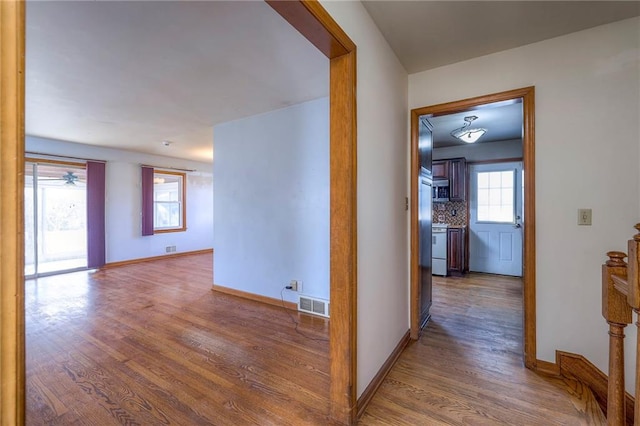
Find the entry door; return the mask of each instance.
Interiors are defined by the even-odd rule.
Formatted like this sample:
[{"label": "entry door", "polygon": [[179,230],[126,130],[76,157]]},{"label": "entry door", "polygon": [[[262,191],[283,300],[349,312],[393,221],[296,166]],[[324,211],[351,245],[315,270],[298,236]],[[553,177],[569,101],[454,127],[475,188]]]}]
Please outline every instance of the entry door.
[{"label": "entry door", "polygon": [[510,162],[508,163],[480,164],[470,166],[470,214],[469,267],[471,271],[516,276],[522,276],[523,236],[523,185],[522,162]]}]

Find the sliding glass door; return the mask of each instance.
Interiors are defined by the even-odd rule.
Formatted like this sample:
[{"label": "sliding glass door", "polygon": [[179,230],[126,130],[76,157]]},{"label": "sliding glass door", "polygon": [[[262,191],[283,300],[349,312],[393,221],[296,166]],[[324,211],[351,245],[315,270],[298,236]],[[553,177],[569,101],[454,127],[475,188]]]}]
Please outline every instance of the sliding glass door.
[{"label": "sliding glass door", "polygon": [[87,268],[87,219],[86,168],[84,164],[27,162],[25,169],[25,275],[28,277]]}]

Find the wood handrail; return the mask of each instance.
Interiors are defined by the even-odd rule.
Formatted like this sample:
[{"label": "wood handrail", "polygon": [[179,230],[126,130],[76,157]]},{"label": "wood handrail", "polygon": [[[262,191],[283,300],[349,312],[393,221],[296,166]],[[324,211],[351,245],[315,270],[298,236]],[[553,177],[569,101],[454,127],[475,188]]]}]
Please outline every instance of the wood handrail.
[{"label": "wood handrail", "polygon": [[[613,251],[606,253],[609,259],[602,267],[602,313],[609,326],[609,374],[607,408],[607,424],[611,426],[625,426],[625,410],[624,395],[625,391],[624,378],[624,328],[632,322],[632,312],[640,315],[640,223],[635,225],[637,232],[632,239],[628,241],[628,265],[624,260],[627,256],[624,252]],[[636,323],[637,340],[636,351],[635,389],[634,426],[640,426],[640,318]]]},{"label": "wood handrail", "polygon": [[629,285],[627,279],[617,275],[612,275],[611,278],[612,282],[613,280],[614,289],[621,293],[626,297],[628,296],[629,290]]}]

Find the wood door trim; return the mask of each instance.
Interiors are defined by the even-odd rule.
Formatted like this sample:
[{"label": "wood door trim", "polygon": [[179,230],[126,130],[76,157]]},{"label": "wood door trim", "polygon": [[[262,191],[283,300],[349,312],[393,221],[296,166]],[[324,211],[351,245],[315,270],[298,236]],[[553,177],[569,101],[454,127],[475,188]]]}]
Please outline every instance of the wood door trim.
[{"label": "wood door trim", "polygon": [[[330,60],[330,126],[331,153],[330,162],[331,188],[331,235],[330,239],[332,319],[330,329],[330,352],[331,364],[330,417],[339,423],[350,424],[355,422],[356,394],[356,334],[357,326],[356,297],[357,281],[356,162],[356,46],[317,0],[279,1],[268,0],[269,4],[327,56]],[[15,230],[23,230],[23,208],[22,204],[24,155],[24,105],[25,7],[23,1],[2,1],[0,5],[0,127],[0,166],[2,181],[0,192],[1,237],[0,246],[2,284],[0,294],[2,313],[0,348],[0,377],[2,384],[0,424],[23,424],[25,412],[24,349],[23,251],[24,245],[22,233]]]},{"label": "wood door trim", "polygon": [[333,59],[351,52],[355,51],[356,47],[354,43],[317,0],[303,0],[299,1],[283,0],[263,0],[267,3],[295,28],[328,58]]},{"label": "wood door trim", "polygon": [[310,1],[266,0],[268,4],[330,59],[330,288],[331,310],[330,333],[330,418],[343,424],[354,424],[356,419],[357,337],[357,180],[356,89],[356,46],[317,0]]},{"label": "wood door trim", "polygon": [[1,1],[0,6],[0,182],[0,278],[0,384],[0,425],[22,425],[25,421],[25,346],[24,315],[24,218],[23,214],[24,190],[24,103],[25,3],[21,1]]},{"label": "wood door trim", "polygon": [[330,325],[330,417],[345,424],[355,423],[356,410],[357,338],[357,205],[356,201],[357,189],[356,96],[356,52],[352,52],[331,60],[330,69],[331,98],[330,103],[330,228],[330,294],[332,311]]},{"label": "wood door trim", "polygon": [[418,339],[418,326],[419,309],[416,309],[418,289],[418,238],[417,234],[418,202],[417,184],[418,176],[418,120],[420,116],[430,114],[442,115],[468,111],[472,108],[484,104],[521,98],[523,105],[523,159],[525,195],[524,215],[526,219],[524,225],[523,287],[524,331],[524,364],[531,369],[535,369],[537,361],[536,354],[536,264],[535,239],[535,88],[532,86],[523,88],[419,108],[411,109],[411,257],[411,283],[410,287],[411,301],[411,338]]}]

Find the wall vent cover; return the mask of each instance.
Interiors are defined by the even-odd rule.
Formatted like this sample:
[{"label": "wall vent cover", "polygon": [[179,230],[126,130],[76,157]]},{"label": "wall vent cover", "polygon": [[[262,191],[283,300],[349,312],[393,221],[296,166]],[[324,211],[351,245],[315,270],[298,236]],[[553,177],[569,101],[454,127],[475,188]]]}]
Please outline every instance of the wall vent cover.
[{"label": "wall vent cover", "polygon": [[323,316],[329,318],[329,301],[321,299],[314,298],[306,296],[300,296],[298,304],[298,310],[302,312]]}]

